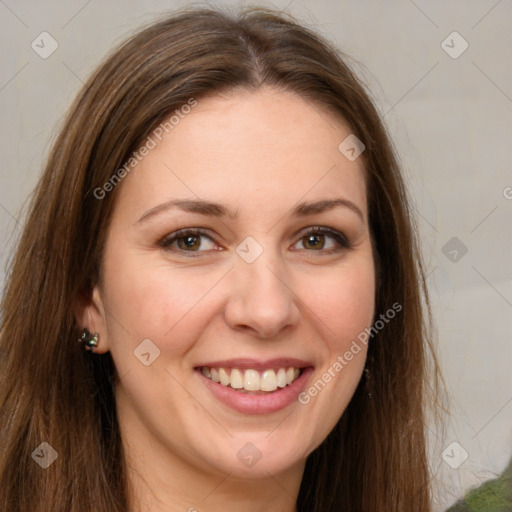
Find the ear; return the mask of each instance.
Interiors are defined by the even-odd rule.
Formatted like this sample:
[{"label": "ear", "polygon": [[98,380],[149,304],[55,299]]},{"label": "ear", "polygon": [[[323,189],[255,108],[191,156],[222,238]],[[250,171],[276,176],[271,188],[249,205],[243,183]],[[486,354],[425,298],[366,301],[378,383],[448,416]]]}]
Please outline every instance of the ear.
[{"label": "ear", "polygon": [[101,354],[109,351],[107,324],[102,292],[97,284],[89,294],[81,294],[78,298],[74,309],[76,322],[79,329],[86,329],[92,334],[98,333],[98,344],[93,353]]}]

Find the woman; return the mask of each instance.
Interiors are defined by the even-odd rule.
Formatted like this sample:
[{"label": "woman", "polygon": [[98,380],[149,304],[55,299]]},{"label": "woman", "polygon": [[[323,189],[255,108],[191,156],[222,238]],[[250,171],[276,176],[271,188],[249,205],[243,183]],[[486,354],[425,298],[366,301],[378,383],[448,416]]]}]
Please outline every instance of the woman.
[{"label": "woman", "polygon": [[173,15],[140,31],[109,56],[88,81],[71,108],[37,188],[12,267],[2,306],[0,510],[16,511],[214,511],[219,510],[340,511],[425,511],[431,508],[425,437],[425,404],[435,401],[437,366],[428,334],[428,296],[405,189],[392,148],[373,103],[339,53],[320,37],[281,14],[253,8],[236,16],[208,9],[191,9]]}]

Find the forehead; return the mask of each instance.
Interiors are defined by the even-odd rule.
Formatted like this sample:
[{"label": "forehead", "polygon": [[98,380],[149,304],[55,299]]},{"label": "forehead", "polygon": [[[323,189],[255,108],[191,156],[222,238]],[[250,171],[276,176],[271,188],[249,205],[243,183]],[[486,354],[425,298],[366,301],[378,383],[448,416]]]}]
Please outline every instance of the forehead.
[{"label": "forehead", "polygon": [[255,92],[239,90],[198,100],[194,107],[174,117],[172,127],[141,161],[123,184],[119,201],[128,200],[133,211],[151,207],[157,202],[177,198],[202,198],[229,204],[235,209],[257,215],[266,212],[277,212],[302,200],[343,196],[355,202],[364,212],[366,200],[363,163],[361,157],[351,162],[339,149],[339,145],[352,133],[349,124],[316,104],[294,93],[267,88],[263,88]]}]

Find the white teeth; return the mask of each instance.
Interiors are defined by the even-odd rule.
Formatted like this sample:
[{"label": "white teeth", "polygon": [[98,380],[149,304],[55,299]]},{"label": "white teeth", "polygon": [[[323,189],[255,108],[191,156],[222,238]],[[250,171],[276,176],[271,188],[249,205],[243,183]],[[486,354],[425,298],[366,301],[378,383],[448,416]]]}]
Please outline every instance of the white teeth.
[{"label": "white teeth", "polygon": [[286,371],[284,368],[280,368],[278,371],[277,376],[277,386],[281,388],[284,388],[287,384]]},{"label": "white teeth", "polygon": [[258,391],[273,392],[279,388],[283,388],[292,383],[300,376],[300,369],[292,367],[266,370],[262,372],[252,369],[241,370],[236,368],[228,369],[224,368],[202,367],[201,370],[204,376],[211,380],[224,386],[229,386],[234,389],[250,391]]},{"label": "white teeth", "polygon": [[274,370],[272,369],[263,372],[261,379],[260,389],[263,391],[273,391],[277,389],[277,378]]},{"label": "white teeth", "polygon": [[230,383],[230,378],[224,368],[219,368],[219,372],[220,382],[223,386],[228,386]]},{"label": "white teeth", "polygon": [[210,371],[210,378],[215,382],[220,382],[220,379],[218,370],[215,368],[211,368]]},{"label": "white teeth", "polygon": [[243,388],[244,384],[244,378],[240,370],[236,369],[232,369],[231,371],[230,380],[231,387],[235,389],[239,389]]},{"label": "white teeth", "polygon": [[244,389],[251,391],[260,391],[260,376],[258,372],[254,370],[249,369],[244,372]]}]

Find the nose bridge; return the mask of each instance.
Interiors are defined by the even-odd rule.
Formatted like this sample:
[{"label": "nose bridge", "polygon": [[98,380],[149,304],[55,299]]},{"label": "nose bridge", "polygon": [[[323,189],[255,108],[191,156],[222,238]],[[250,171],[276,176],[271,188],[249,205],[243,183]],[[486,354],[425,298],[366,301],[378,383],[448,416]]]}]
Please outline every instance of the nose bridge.
[{"label": "nose bridge", "polygon": [[227,320],[233,328],[242,326],[253,329],[262,337],[269,337],[276,334],[287,325],[294,324],[298,319],[298,312],[295,296],[286,280],[286,265],[277,249],[270,245],[268,237],[265,246],[250,236],[237,247],[237,254],[234,271],[235,286],[226,313]]}]

